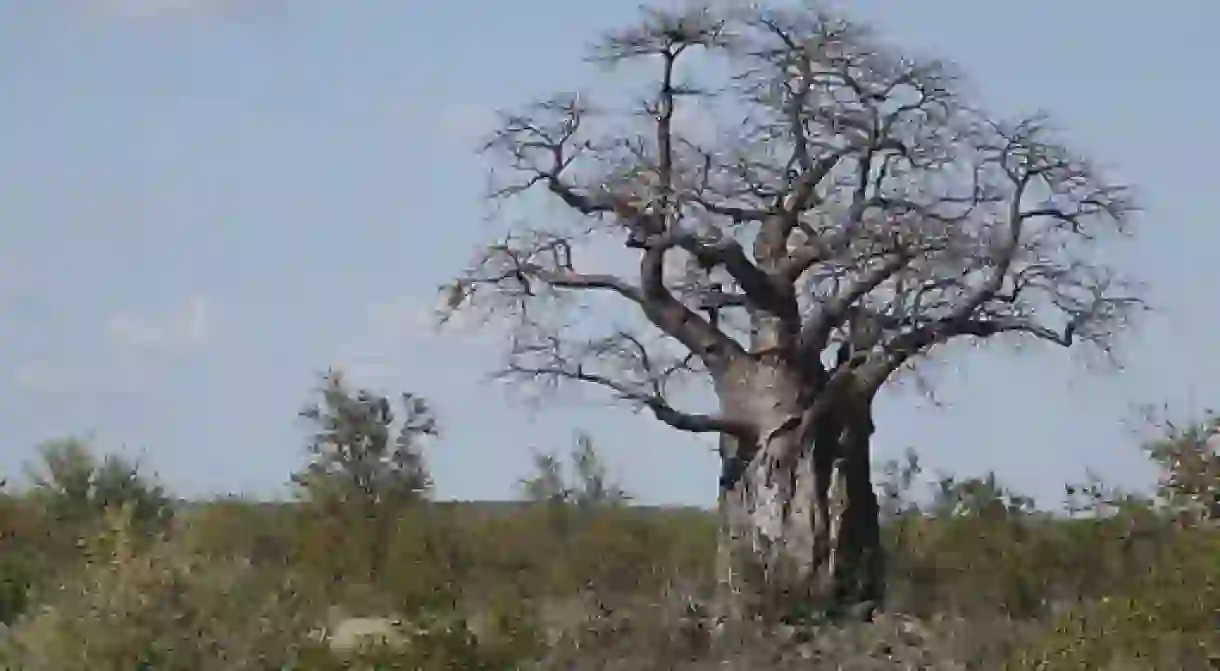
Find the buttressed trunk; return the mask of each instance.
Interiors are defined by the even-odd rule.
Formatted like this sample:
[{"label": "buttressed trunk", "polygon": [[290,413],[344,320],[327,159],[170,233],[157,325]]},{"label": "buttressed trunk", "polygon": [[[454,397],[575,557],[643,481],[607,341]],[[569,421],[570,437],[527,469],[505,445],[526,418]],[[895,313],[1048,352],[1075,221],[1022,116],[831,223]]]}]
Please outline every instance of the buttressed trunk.
[{"label": "buttressed trunk", "polygon": [[751,616],[797,617],[814,612],[849,612],[868,618],[882,597],[881,552],[877,502],[870,478],[869,448],[872,426],[867,399],[837,399],[821,417],[795,425],[791,418],[800,417],[817,391],[780,365],[766,366],[720,390],[725,412],[754,419],[764,429],[753,446],[726,435],[721,440],[722,471],[719,496],[721,523],[718,569],[721,605],[730,619]]}]

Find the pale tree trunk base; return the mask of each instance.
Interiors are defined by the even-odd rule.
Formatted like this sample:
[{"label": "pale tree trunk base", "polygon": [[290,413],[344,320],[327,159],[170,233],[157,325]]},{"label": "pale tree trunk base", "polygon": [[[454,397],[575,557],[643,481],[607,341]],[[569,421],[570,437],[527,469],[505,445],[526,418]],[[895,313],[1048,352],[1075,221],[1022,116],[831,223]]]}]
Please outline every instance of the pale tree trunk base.
[{"label": "pale tree trunk base", "polygon": [[871,483],[868,449],[872,423],[863,421],[825,428],[813,445],[795,451],[797,456],[784,463],[760,451],[735,481],[722,481],[719,510],[721,523],[717,562],[717,617],[722,621],[762,620],[772,622],[792,622],[825,619],[870,620],[883,602],[883,562],[876,496]]},{"label": "pale tree trunk base", "polygon": [[834,555],[833,565],[835,589],[834,602],[860,615],[869,615],[884,604],[884,558],[880,532],[880,509],[871,480],[870,442],[874,426],[865,411],[856,416],[846,415],[842,426],[836,428],[838,435],[838,454],[833,468],[834,488],[841,495],[835,498],[841,503],[831,509],[838,528],[832,543]]}]

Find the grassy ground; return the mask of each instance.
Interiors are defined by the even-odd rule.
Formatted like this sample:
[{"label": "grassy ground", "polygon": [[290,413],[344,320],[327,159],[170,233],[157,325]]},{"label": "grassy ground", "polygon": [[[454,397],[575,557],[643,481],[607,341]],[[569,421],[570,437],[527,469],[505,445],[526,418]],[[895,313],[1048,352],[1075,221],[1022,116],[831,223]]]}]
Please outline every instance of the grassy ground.
[{"label": "grassy ground", "polygon": [[1096,519],[1055,518],[1006,504],[1003,492],[993,493],[991,504],[901,513],[887,524],[891,599],[874,624],[719,627],[706,615],[715,521],[704,511],[618,508],[586,514],[563,506],[421,505],[399,520],[383,573],[370,582],[358,523],[339,534],[295,508],[230,501],[191,506],[159,537],[115,513],[74,530],[47,517],[31,499],[13,496],[4,499],[3,613],[12,624],[7,651],[13,669],[60,671],[155,669],[333,669],[348,663],[308,636],[339,606],[350,616],[397,615],[411,624],[406,649],[372,651],[382,668],[479,669],[925,668],[930,669],[1204,669],[1219,652],[1220,537],[1205,524],[1180,524],[1148,505],[1132,505]]},{"label": "grassy ground", "polygon": [[[432,503],[419,498],[391,511],[341,503],[281,504],[229,499],[169,506],[165,493],[124,468],[99,471],[122,477],[97,480],[87,457],[77,453],[80,477],[61,477],[63,485],[0,493],[0,669],[11,671],[325,671],[358,668],[464,671],[512,669],[964,669],[1029,671],[1220,668],[1220,458],[1207,440],[1217,424],[1213,419],[1145,446],[1162,475],[1157,493],[1146,498],[1112,491],[1096,482],[1069,488],[1070,504],[1054,515],[988,478],[939,481],[919,506],[909,496],[918,461],[887,465],[880,480],[889,589],[883,612],[871,623],[841,624],[811,616],[799,624],[719,623],[709,617],[717,523],[709,510],[638,508],[555,492],[583,491],[558,485],[539,503]],[[328,637],[356,625],[385,631],[396,644],[337,652]],[[83,488],[73,485],[94,480],[109,485]]]}]

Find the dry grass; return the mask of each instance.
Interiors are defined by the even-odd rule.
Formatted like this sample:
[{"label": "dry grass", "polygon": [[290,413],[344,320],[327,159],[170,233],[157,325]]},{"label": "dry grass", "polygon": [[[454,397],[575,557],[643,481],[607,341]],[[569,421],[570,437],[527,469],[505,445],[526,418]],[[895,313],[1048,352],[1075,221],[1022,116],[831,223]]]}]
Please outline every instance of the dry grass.
[{"label": "dry grass", "polygon": [[[419,504],[402,516],[383,562],[389,569],[370,581],[363,544],[334,536],[331,526],[315,524],[296,507],[232,501],[194,506],[163,532],[136,523],[126,507],[71,526],[46,514],[34,498],[0,495],[0,615],[12,631],[0,634],[0,668],[11,671],[254,670],[328,671],[351,668],[465,671],[511,669],[599,670],[960,669],[1031,671],[1220,668],[1220,533],[1211,519],[1160,502],[1093,493],[1102,515],[1080,520],[1036,512],[989,480],[947,483],[940,501],[927,509],[891,505],[886,531],[890,593],[886,610],[871,623],[841,624],[817,620],[801,625],[721,624],[708,617],[716,523],[710,513],[609,507],[583,511],[574,507]],[[329,623],[344,617],[398,616],[402,645],[336,653],[310,633]]]}]

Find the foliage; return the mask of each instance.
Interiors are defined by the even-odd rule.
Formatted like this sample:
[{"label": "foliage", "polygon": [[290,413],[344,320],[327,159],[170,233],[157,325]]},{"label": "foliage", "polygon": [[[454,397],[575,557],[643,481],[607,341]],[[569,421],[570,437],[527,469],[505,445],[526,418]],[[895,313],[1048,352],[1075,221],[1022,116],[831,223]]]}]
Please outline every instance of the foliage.
[{"label": "foliage", "polygon": [[619,486],[610,482],[605,465],[592,439],[587,433],[579,432],[576,437],[576,442],[570,454],[569,473],[565,475],[562,461],[554,454],[536,453],[534,459],[535,475],[521,481],[522,492],[527,500],[539,503],[571,504],[581,509],[592,509],[604,506],[622,504],[630,500],[629,495]]},{"label": "foliage", "polygon": [[305,641],[309,624],[304,586],[293,581],[289,576],[260,573],[241,561],[219,563],[190,556],[168,542],[159,541],[145,548],[134,520],[134,505],[106,512],[107,528],[90,539],[85,570],[49,597],[13,629],[13,657],[16,668],[31,671],[127,671],[140,668],[217,670],[266,669],[291,664]]},{"label": "foliage", "polygon": [[413,509],[405,513],[398,521],[395,534],[389,546],[389,565],[396,567],[384,577],[383,586],[398,607],[409,613],[452,611],[463,598],[463,587],[475,578],[473,569],[482,548],[475,543],[476,538],[472,524],[452,515],[436,510]]},{"label": "foliage", "polygon": [[1216,615],[1220,608],[1220,535],[1195,529],[1176,532],[1168,538],[1161,556],[1143,572],[1127,576],[1124,584],[1110,594],[1076,605],[1052,622],[1053,629],[1044,639],[1018,656],[1018,668],[1041,669],[1129,669],[1135,660],[1141,660],[1145,668],[1207,668],[1220,659],[1220,634],[1216,626]]},{"label": "foliage", "polygon": [[1175,512],[1181,523],[1195,525],[1220,520],[1220,415],[1210,413],[1204,420],[1183,425],[1165,420],[1160,427],[1162,436],[1145,446],[1145,450],[1161,471],[1158,494],[1164,503]]},{"label": "foliage", "polygon": [[84,540],[99,531],[107,514],[126,508],[141,539],[168,532],[174,515],[173,504],[162,486],[142,471],[139,462],[109,453],[99,459],[85,441],[73,437],[44,443],[38,447],[38,460],[26,466],[30,487],[0,491],[0,623],[13,622],[38,597],[37,592],[49,589],[79,562]]},{"label": "foliage", "polygon": [[213,500],[195,503],[178,515],[182,522],[178,540],[188,552],[207,559],[228,560],[240,558],[260,567],[283,566],[291,560],[299,534],[297,526],[300,516],[291,506],[279,503],[265,502],[234,496],[226,496]]},{"label": "foliage", "polygon": [[[318,393],[321,399],[306,406],[299,414],[315,428],[307,447],[312,459],[305,469],[292,477],[302,497],[310,504],[314,536],[332,546],[336,538],[353,535],[366,542],[346,545],[345,550],[359,553],[366,579],[375,581],[381,571],[398,516],[407,507],[427,497],[432,482],[423,460],[422,441],[439,435],[438,422],[424,398],[406,392],[401,397],[402,419],[399,423],[388,399],[366,389],[350,390],[341,373],[333,371],[324,375]],[[303,549],[329,556],[331,547],[307,547]]]},{"label": "foliage", "polygon": [[421,397],[408,393],[401,395],[403,418],[399,423],[387,398],[366,389],[350,390],[340,372],[332,371],[324,375],[319,391],[320,401],[306,406],[299,415],[317,429],[308,442],[308,450],[313,459],[303,472],[293,477],[308,497],[324,500],[335,498],[345,501],[363,498],[369,504],[390,504],[423,498],[431,488],[431,480],[423,463],[422,440],[439,434],[437,421],[426,401]]},{"label": "foliage", "polygon": [[[330,542],[329,568],[360,575],[364,558],[317,535],[309,502],[269,504],[234,497],[185,507],[173,535],[136,522],[137,501],[106,509],[87,541],[54,572],[57,588],[22,592],[33,600],[12,623],[12,641],[0,647],[12,669],[133,669],[142,661],[169,670],[269,668],[327,671],[360,662],[386,669],[624,668],[695,669],[724,662],[761,670],[818,662],[835,668],[1156,669],[1205,668],[1220,649],[1213,621],[1220,604],[1220,532],[1205,518],[1183,514],[1198,509],[1174,484],[1207,485],[1208,459],[1162,459],[1196,450],[1212,425],[1204,422],[1161,431],[1145,450],[1162,469],[1162,487],[1150,497],[1114,490],[1095,480],[1072,485],[1062,514],[1038,509],[991,474],[975,478],[939,477],[918,497],[922,474],[914,453],[882,469],[879,487],[887,504],[885,535],[889,556],[890,603],[872,624],[722,625],[709,616],[717,522],[711,511],[600,505],[581,507],[576,492],[616,491],[603,467],[558,469],[560,498],[543,507],[527,503],[469,504],[421,502],[399,512],[387,547],[385,570],[373,584],[335,586],[303,544]],[[406,648],[369,648],[352,659],[331,652],[309,632],[322,625],[329,605],[366,615],[401,613]],[[1,542],[41,537],[68,518],[37,514],[45,499],[33,494],[0,498]],[[22,543],[25,569],[5,565],[9,576],[44,566],[38,545]],[[572,513],[569,526],[558,527],[551,513],[560,505]],[[596,462],[596,451],[587,443],[575,447]]]},{"label": "foliage", "polygon": [[[711,616],[719,520],[710,510],[633,507],[585,433],[567,457],[538,453],[516,503],[435,502],[423,447],[441,431],[426,399],[407,392],[395,403],[330,371],[299,416],[309,424],[308,463],[292,477],[296,500],[272,503],[233,497],[175,508],[163,488],[120,455],[95,456],[85,442],[71,438],[42,445],[29,491],[0,494],[0,668],[13,671],[446,669],[706,669],[711,668],[1202,669],[1220,660],[1220,491],[1219,416],[1188,424],[1164,423],[1144,449],[1162,476],[1149,497],[1113,489],[1096,479],[1067,486],[1064,511],[1043,510],[994,475],[939,477],[917,501],[922,469],[916,452],[883,466],[879,488],[888,585],[887,602],[873,623],[726,621]],[[849,20],[809,8],[725,10],[646,13],[643,21],[598,43],[592,57],[606,66],[646,60],[659,67],[643,113],[596,107],[583,95],[560,96],[504,117],[485,147],[507,170],[494,198],[506,200],[540,188],[572,215],[528,223],[483,249],[450,289],[448,309],[474,308],[510,318],[507,375],[599,386],[678,430],[731,435],[739,445],[830,422],[852,404],[821,402],[841,387],[869,401],[883,383],[952,339],[1018,336],[1066,347],[1082,341],[1105,351],[1143,303],[1095,246],[1128,228],[1134,208],[1130,192],[1058,140],[1042,116],[997,121],[965,99],[962,80],[948,63],[910,59]],[[401,642],[344,653],[327,637],[336,615],[373,618],[400,634]],[[711,381],[722,414],[686,413],[672,404],[679,382]],[[627,254],[590,273],[587,251],[625,237]],[[696,82],[677,61],[710,57],[722,82]],[[630,318],[606,320],[590,292],[619,299]],[[803,491],[794,467],[786,492]]]},{"label": "foliage", "polygon": [[164,488],[140,472],[140,464],[116,454],[106,454],[99,460],[85,441],[71,437],[50,441],[39,446],[39,461],[28,468],[33,484],[33,495],[51,517],[64,527],[87,532],[92,524],[97,523],[108,508],[132,506],[133,524],[152,530],[164,530],[173,516],[173,508]]},{"label": "foliage", "polygon": [[46,527],[38,517],[38,510],[28,501],[0,490],[0,625],[7,625],[26,609],[39,572],[38,530]]}]

